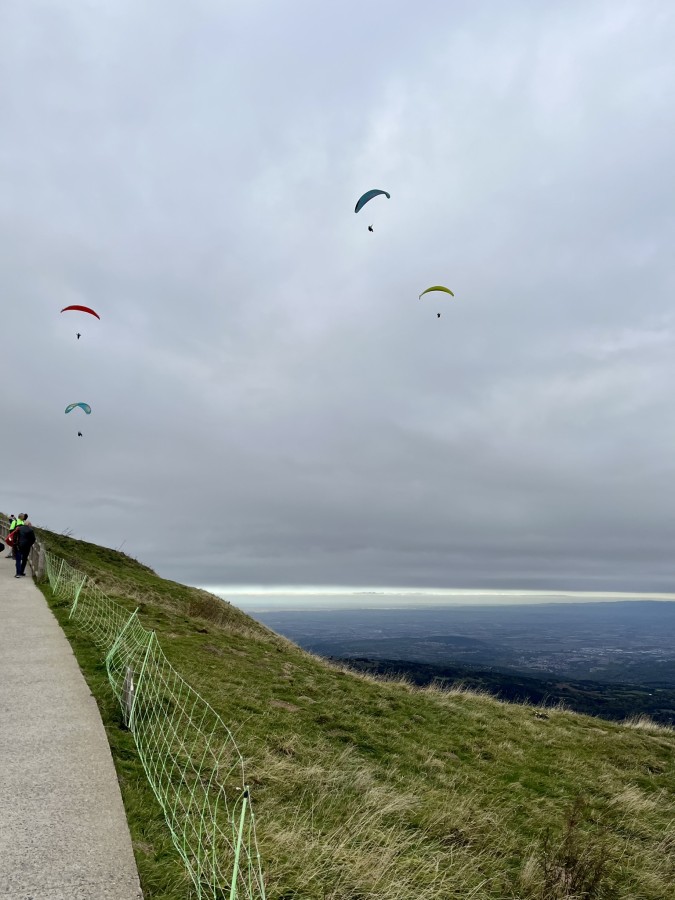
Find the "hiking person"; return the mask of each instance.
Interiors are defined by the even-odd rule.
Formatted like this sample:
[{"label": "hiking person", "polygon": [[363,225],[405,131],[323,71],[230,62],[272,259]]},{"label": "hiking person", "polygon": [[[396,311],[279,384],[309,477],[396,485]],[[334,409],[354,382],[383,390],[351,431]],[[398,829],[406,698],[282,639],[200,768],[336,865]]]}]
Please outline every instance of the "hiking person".
[{"label": "hiking person", "polygon": [[15,530],[15,537],[14,546],[16,553],[16,571],[15,578],[21,577],[25,577],[25,571],[30,551],[36,541],[36,537],[31,524],[27,519],[27,513],[21,523]]},{"label": "hiking person", "polygon": [[7,542],[11,549],[11,558],[16,560],[17,556],[16,549],[16,545],[18,537],[17,531],[18,527],[24,524],[28,517],[26,513],[20,514],[10,522],[10,530],[7,537]]}]

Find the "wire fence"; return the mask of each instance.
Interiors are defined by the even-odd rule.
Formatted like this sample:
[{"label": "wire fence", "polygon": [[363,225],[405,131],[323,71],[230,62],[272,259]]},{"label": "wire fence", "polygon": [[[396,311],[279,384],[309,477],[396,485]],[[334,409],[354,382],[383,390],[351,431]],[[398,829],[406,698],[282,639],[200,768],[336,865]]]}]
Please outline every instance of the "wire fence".
[{"label": "wire fence", "polygon": [[143,626],[136,615],[108,597],[82,573],[46,551],[46,573],[54,594],[71,603],[70,616],[104,652],[108,677],[136,746],[150,785],[163,810],[174,843],[196,888],[198,900],[245,900],[265,900],[264,883],[255,833],[255,822],[244,775],[243,760],[229,729],[211,706],[181,677],[165,656],[154,633]]},{"label": "wire fence", "polygon": [[40,546],[35,554],[47,577],[54,595],[70,604],[70,619],[86,632],[105,655],[106,668],[112,689],[120,704],[126,724],[134,738],[139,756],[153,791],[162,808],[175,845],[194,884],[198,900],[265,900],[264,878],[255,833],[255,820],[244,776],[243,760],[231,733],[219,715],[173,668],[160,646],[155,633],[144,628],[137,616],[104,594],[87,576]]}]

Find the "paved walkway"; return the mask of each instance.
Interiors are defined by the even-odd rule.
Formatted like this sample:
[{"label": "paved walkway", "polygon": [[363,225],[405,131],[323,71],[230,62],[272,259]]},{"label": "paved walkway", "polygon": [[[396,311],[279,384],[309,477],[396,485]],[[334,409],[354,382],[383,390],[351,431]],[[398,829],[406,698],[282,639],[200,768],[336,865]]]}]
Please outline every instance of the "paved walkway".
[{"label": "paved walkway", "polygon": [[14,562],[3,555],[0,559],[0,900],[135,900],[142,897],[127,824],[116,775],[100,715],[63,632],[31,578],[14,579]]}]

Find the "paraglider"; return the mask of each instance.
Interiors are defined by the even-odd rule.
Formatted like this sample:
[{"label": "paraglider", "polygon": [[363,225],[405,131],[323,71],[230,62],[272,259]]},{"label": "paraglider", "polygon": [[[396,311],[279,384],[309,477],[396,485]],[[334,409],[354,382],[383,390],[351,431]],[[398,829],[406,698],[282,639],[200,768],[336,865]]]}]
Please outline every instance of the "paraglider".
[{"label": "paraglider", "polygon": [[67,306],[61,310],[62,313],[66,311],[78,311],[90,314],[100,320],[100,316],[96,311],[89,307],[75,304]]},{"label": "paraglider", "polygon": [[[446,293],[454,297],[454,293],[448,288],[444,286],[440,285],[436,285],[430,287],[425,290],[418,296],[420,300],[424,295],[428,293],[437,291]],[[441,319],[441,313],[437,311],[437,318]]]},{"label": "paraglider", "polygon": [[[61,310],[61,314],[67,311],[73,311],[82,312],[90,315],[95,317],[100,320],[100,315],[96,311],[89,307],[77,304],[73,304],[65,307]],[[79,340],[81,337],[81,333],[76,333],[76,338]]]},{"label": "paraglider", "polygon": [[77,408],[81,408],[85,414],[90,415],[91,413],[91,408],[88,403],[80,402],[76,402],[68,405],[65,409],[65,414],[69,413],[73,410]]},{"label": "paraglider", "polygon": [[383,195],[390,199],[390,194],[384,190],[372,189],[363,194],[359,199],[356,204],[354,212],[358,213],[363,206],[375,197],[379,195]]}]

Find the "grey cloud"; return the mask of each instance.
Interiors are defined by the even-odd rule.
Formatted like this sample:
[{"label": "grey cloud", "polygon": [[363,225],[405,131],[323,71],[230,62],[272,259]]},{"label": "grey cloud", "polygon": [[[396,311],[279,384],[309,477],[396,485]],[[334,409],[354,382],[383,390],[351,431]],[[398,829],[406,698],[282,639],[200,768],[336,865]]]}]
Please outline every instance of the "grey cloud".
[{"label": "grey cloud", "polygon": [[[659,3],[481,4],[342,4],[329,9],[309,3],[192,4],[123,2],[89,7],[7,3],[0,35],[0,274],[4,299],[0,352],[7,374],[21,368],[20,388],[4,391],[2,429],[27,447],[3,471],[0,507],[30,505],[34,521],[128,550],[169,576],[193,583],[328,584],[668,589],[672,583],[673,383],[675,363],[671,312],[675,137],[670,129],[675,15]],[[63,304],[85,300],[101,310],[102,322],[80,322],[57,313]],[[372,185],[392,192],[354,217],[354,199]],[[456,290],[456,300],[416,297],[424,287],[440,281]],[[95,411],[82,423],[62,415],[72,400],[88,400]]]}]

